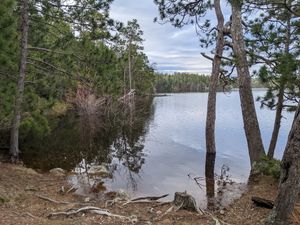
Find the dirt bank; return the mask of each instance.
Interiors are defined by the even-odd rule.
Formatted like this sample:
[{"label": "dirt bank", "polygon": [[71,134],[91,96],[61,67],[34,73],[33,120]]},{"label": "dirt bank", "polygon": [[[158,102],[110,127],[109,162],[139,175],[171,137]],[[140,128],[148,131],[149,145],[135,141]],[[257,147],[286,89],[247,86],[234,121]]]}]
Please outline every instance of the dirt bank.
[{"label": "dirt bank", "polygon": [[[0,162],[0,224],[10,225],[21,224],[19,225],[30,224],[104,224],[110,225],[127,224],[159,224],[172,225],[170,224],[190,225],[195,224],[208,225],[217,224],[211,214],[200,215],[182,210],[163,215],[170,207],[170,205],[159,205],[156,203],[139,203],[123,205],[120,201],[111,206],[105,206],[104,200],[97,200],[89,201],[83,197],[70,193],[66,194],[61,192],[61,186],[66,190],[70,189],[64,177],[58,177],[48,174],[40,174],[33,170],[20,166]],[[273,179],[269,177],[261,177],[251,184],[248,191],[239,199],[220,213],[219,211],[213,213],[215,218],[219,218],[220,222],[224,221],[228,224],[237,225],[241,225],[254,224],[265,217],[269,212],[269,210],[260,208],[252,204],[251,197],[253,195],[271,199],[275,198],[277,185]],[[88,213],[82,213],[67,217],[63,216],[47,217],[50,213],[64,211],[66,212],[71,209],[84,207],[86,206],[93,206],[109,210],[112,213],[128,217],[130,219],[125,219],[105,216]],[[50,198],[49,202],[46,198]]]}]

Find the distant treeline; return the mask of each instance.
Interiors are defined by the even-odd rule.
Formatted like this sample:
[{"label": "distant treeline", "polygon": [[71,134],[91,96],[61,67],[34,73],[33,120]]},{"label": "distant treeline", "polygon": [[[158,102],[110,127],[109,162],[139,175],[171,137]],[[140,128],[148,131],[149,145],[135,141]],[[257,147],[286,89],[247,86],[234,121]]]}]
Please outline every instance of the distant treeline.
[{"label": "distant treeline", "polygon": [[205,75],[192,74],[184,73],[176,73],[171,75],[169,74],[156,74],[156,93],[173,92],[203,92],[208,90],[209,82],[209,76]]},{"label": "distant treeline", "polygon": [[[167,74],[157,73],[155,77],[156,77],[155,87],[157,93],[165,93],[188,92],[204,92],[208,91],[209,87],[209,83],[210,77],[209,75],[203,75],[187,73],[181,73]],[[237,78],[233,78],[219,81],[218,90],[219,91],[229,90],[233,88],[238,88]],[[252,88],[260,88],[264,87],[258,78],[252,78]]]}]

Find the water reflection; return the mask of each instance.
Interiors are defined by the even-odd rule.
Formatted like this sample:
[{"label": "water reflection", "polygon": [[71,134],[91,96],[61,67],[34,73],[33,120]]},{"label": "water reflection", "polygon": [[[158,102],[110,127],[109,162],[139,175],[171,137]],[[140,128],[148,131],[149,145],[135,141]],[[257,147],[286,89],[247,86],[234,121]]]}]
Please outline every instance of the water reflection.
[{"label": "water reflection", "polygon": [[31,167],[45,171],[57,167],[63,168],[70,171],[78,167],[82,168],[78,171],[84,172],[90,165],[111,164],[113,160],[118,159],[130,172],[138,173],[145,161],[143,150],[144,146],[144,137],[153,114],[152,105],[152,99],[136,100],[131,108],[124,105],[113,105],[108,109],[104,109],[100,115],[83,115],[79,116],[72,112],[60,118],[55,118],[51,119],[52,131],[50,135],[41,138],[33,136],[28,137],[22,141],[22,158],[25,164]]},{"label": "water reflection", "polygon": [[[214,204],[225,199],[218,183],[219,177],[215,177],[215,181],[207,180],[209,185],[206,185],[205,172],[206,157],[205,142],[205,121],[207,98],[207,93],[188,93],[184,94],[171,94],[167,96],[152,99],[135,102],[134,106],[130,108],[118,105],[109,109],[103,109],[101,115],[85,117],[72,113],[60,118],[51,119],[52,132],[49,136],[42,138],[32,136],[22,140],[23,160],[27,166],[46,171],[52,168],[59,167],[72,171],[75,167],[76,174],[70,178],[72,183],[86,188],[83,192],[102,190],[106,189],[106,191],[123,189],[135,196],[148,195],[158,196],[165,194],[170,194],[166,200],[172,200],[174,192],[178,191],[182,192],[186,191],[195,197],[199,205],[203,208],[207,206],[207,197],[213,200],[214,194]],[[215,161],[215,172],[209,171],[211,178],[213,173],[220,175],[224,164],[230,166],[231,179],[237,184],[247,181],[250,169],[249,159],[243,125],[238,92],[233,92],[229,94],[218,93],[217,98],[216,144],[217,150]],[[259,108],[260,103],[255,103],[264,143],[268,144],[272,131],[275,112]],[[281,156],[285,145],[293,115],[285,112],[276,151],[277,158]],[[94,175],[87,175],[91,167],[103,165],[110,175],[105,178],[100,178]],[[227,185],[231,190],[239,189],[238,185]],[[264,94],[264,92],[254,92],[255,98]],[[201,187],[195,182],[194,177],[202,177],[198,180]],[[209,207],[214,205],[209,203]]]},{"label": "water reflection", "polygon": [[214,172],[216,155],[215,153],[206,153],[205,173],[206,185],[207,206],[207,208],[213,210],[215,207],[215,170]]}]

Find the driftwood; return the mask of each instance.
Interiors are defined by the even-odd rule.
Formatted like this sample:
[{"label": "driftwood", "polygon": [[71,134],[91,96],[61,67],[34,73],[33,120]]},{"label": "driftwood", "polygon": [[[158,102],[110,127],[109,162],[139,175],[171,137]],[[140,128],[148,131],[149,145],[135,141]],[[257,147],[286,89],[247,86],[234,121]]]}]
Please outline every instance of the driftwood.
[{"label": "driftwood", "polygon": [[157,202],[157,200],[164,198],[168,196],[168,194],[165,194],[161,196],[152,196],[140,197],[132,199],[124,203],[123,206],[128,204],[135,203],[148,203]]},{"label": "driftwood", "polygon": [[131,201],[146,200],[155,201],[160,199],[163,198],[167,197],[169,194],[165,194],[161,196],[156,196],[142,197],[136,198],[131,200]]},{"label": "driftwood", "polygon": [[251,199],[257,206],[266,208],[271,209],[274,207],[274,203],[273,201],[258,197],[253,196]]},{"label": "driftwood", "polygon": [[112,217],[116,217],[118,218],[131,220],[131,218],[129,217],[124,216],[111,213],[107,210],[96,207],[90,206],[86,206],[88,207],[85,207],[77,209],[73,209],[68,211],[60,212],[51,213],[46,217],[51,218],[57,216],[71,216],[80,213],[89,212],[100,215]]}]

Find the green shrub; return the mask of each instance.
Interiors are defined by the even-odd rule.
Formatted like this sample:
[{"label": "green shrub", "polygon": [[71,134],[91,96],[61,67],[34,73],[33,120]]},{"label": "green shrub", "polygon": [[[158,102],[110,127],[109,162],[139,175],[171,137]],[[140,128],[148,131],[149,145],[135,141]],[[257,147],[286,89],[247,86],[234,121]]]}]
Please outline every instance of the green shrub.
[{"label": "green shrub", "polygon": [[255,163],[253,167],[254,173],[260,173],[260,174],[273,176],[274,178],[278,179],[280,178],[281,162],[280,160],[274,159],[270,159],[266,157],[262,157],[261,161]]}]

